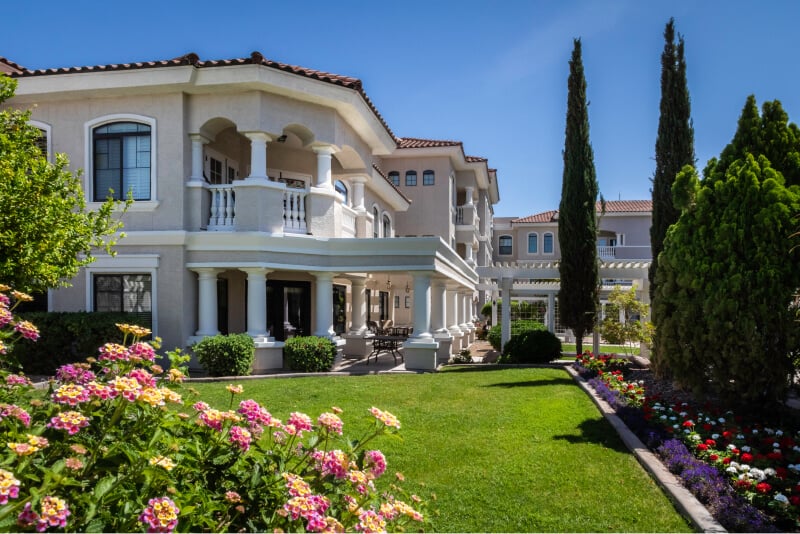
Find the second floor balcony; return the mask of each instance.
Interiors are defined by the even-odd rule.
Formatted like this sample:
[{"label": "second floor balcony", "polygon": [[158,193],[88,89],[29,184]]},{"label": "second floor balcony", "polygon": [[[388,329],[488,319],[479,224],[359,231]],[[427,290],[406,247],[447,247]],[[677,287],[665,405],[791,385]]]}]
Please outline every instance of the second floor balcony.
[{"label": "second floor balcony", "polygon": [[649,245],[641,246],[618,246],[598,245],[598,259],[606,261],[623,260],[638,260],[651,259],[652,255],[651,247]]}]

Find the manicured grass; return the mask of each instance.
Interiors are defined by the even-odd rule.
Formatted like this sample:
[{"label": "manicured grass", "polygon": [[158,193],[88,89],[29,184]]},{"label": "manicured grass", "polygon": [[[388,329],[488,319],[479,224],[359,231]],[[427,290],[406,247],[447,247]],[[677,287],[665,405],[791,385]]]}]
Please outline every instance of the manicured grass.
[{"label": "manicured grass", "polygon": [[[234,402],[250,397],[262,403],[273,415],[285,420],[291,411],[303,411],[313,417],[335,405],[344,409],[345,434],[356,438],[367,424],[373,424],[367,410],[373,405],[397,415],[402,423],[401,439],[382,438],[373,444],[387,455],[388,473],[403,472],[409,488],[425,498],[434,492],[432,527],[437,531],[462,532],[598,532],[691,531],[688,525],[624,446],[618,436],[565,371],[558,369],[493,369],[481,371],[455,367],[447,372],[416,375],[380,375],[337,377],[312,377],[241,381],[245,393]],[[212,406],[227,407],[230,396],[223,383],[191,383]]]},{"label": "manicured grass", "polygon": [[[619,345],[600,344],[600,352],[604,354],[613,353],[624,355],[630,352],[635,355],[640,355],[640,350],[638,346],[632,348],[628,347],[627,348]],[[566,357],[567,355],[571,357],[575,355],[576,348],[576,344],[572,343],[562,343],[562,354]],[[588,343],[584,342],[583,347],[584,350],[592,350],[592,342]]]}]

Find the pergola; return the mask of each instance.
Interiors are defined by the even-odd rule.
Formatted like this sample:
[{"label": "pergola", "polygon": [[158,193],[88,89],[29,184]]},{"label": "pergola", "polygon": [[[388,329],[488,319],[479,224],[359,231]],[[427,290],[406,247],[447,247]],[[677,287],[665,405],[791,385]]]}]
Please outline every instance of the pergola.
[{"label": "pergola", "polygon": [[[555,329],[555,299],[560,289],[558,260],[551,262],[498,262],[491,266],[476,268],[478,275],[485,282],[477,287],[488,292],[492,295],[492,322],[496,325],[496,298],[498,294],[502,298],[501,317],[501,340],[503,347],[510,338],[510,311],[512,298],[546,296],[547,300],[546,325],[552,333]],[[629,281],[636,285],[638,298],[644,303],[649,304],[649,284],[648,273],[651,260],[608,261],[599,259],[599,276],[601,281]],[[601,296],[611,291],[616,284],[611,283],[601,286]],[[594,335],[594,351],[599,353],[599,336]]]}]

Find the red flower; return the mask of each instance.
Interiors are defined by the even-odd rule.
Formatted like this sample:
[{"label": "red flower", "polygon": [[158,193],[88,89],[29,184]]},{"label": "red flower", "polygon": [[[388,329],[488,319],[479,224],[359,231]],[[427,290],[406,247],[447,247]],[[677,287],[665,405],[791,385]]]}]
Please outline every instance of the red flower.
[{"label": "red flower", "polygon": [[741,456],[741,461],[745,463],[749,463],[752,462],[753,458],[752,454],[748,453],[743,453]]},{"label": "red flower", "polygon": [[715,447],[716,445],[716,441],[712,439],[707,439],[706,441],[705,439],[705,444],[709,446],[710,447]]},{"label": "red flower", "polygon": [[777,467],[776,470],[776,475],[779,479],[784,480],[786,479],[788,475],[788,471],[786,468],[782,467]]},{"label": "red flower", "polygon": [[704,430],[706,431],[710,431],[712,427],[712,425],[708,423],[705,423],[703,426]]},{"label": "red flower", "polygon": [[762,482],[756,485],[756,491],[760,493],[765,494],[769,493],[772,489],[771,485],[765,482]]},{"label": "red flower", "polygon": [[744,489],[746,490],[750,488],[752,483],[749,480],[745,479],[739,479],[741,480],[736,480],[734,484],[737,488]]},{"label": "red flower", "polygon": [[730,431],[726,431],[728,430],[722,432],[723,437],[729,440],[733,435],[734,434]]},{"label": "red flower", "polygon": [[706,451],[708,448],[708,446],[702,443],[698,443],[697,445],[697,449],[701,451]]},{"label": "red flower", "polygon": [[716,454],[712,454],[710,455],[709,456],[709,460],[713,461],[711,462],[716,462],[719,458],[720,457]]},{"label": "red flower", "polygon": [[724,459],[723,457],[722,463],[725,465],[727,465],[731,463],[731,458],[729,457],[725,457]]},{"label": "red flower", "polygon": [[789,497],[789,499],[790,503],[794,506],[800,506],[800,496],[798,495],[793,495]]},{"label": "red flower", "polygon": [[690,427],[694,426],[694,422],[690,420],[688,420],[683,422],[682,426],[686,427]]}]

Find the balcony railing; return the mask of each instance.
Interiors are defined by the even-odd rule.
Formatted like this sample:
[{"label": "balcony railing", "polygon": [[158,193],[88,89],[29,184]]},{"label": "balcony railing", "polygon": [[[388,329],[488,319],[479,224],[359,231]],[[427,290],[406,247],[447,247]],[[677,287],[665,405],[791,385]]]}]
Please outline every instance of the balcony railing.
[{"label": "balcony railing", "polygon": [[283,205],[284,231],[288,233],[307,233],[307,228],[305,206],[306,191],[288,190],[284,194]]},{"label": "balcony railing", "polygon": [[598,258],[602,260],[632,260],[634,259],[647,260],[651,259],[652,254],[650,246],[597,246]]},{"label": "balcony railing", "polygon": [[342,205],[342,237],[356,237],[356,212],[348,206]]},{"label": "balcony railing", "polygon": [[455,222],[456,225],[469,225],[477,227],[480,221],[477,211],[474,204],[469,204],[456,207]]},{"label": "balcony railing", "polygon": [[228,184],[223,185],[210,185],[209,190],[211,194],[211,200],[210,215],[208,225],[208,231],[234,230],[235,198],[233,186]]}]

